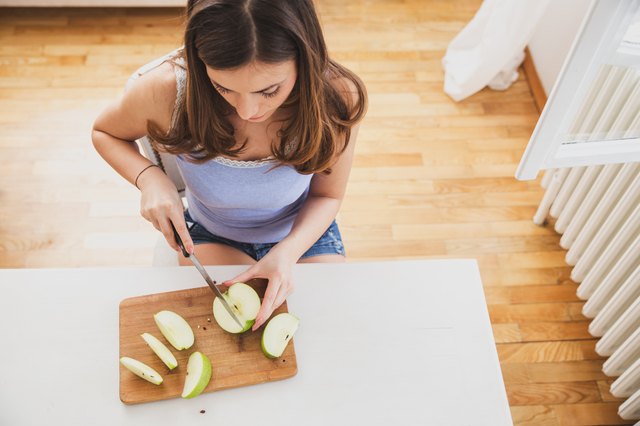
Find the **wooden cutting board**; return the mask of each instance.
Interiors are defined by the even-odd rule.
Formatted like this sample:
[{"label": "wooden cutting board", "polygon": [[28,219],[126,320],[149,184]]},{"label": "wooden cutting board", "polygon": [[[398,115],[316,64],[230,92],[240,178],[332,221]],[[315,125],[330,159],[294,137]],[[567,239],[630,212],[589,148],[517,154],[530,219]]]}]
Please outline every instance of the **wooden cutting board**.
[{"label": "wooden cutting board", "polygon": [[[291,340],[282,356],[275,360],[267,358],[261,351],[261,339],[264,325],[255,332],[249,331],[239,335],[230,334],[219,327],[213,318],[212,306],[214,295],[209,286],[191,289],[148,295],[125,299],[120,304],[120,356],[127,356],[141,361],[155,369],[165,379],[161,385],[154,385],[136,376],[120,364],[120,398],[126,405],[180,397],[185,380],[187,359],[192,352],[199,351],[209,357],[212,365],[212,378],[204,392],[209,392],[288,378],[297,374],[297,365],[293,341]],[[171,310],[182,316],[192,327],[196,341],[190,349],[179,351],[172,347],[160,332],[152,316],[162,310]],[[172,372],[167,368],[140,336],[145,331],[160,339],[171,351],[178,361],[178,365]],[[266,289],[267,280],[255,280],[248,282],[262,298]],[[272,316],[287,311],[286,301]]]}]

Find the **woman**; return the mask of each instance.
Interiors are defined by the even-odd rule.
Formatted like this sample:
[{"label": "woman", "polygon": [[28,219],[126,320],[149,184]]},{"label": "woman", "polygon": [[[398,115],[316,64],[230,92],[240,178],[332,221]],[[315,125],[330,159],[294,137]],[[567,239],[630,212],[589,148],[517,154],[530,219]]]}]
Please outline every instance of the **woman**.
[{"label": "woman", "polygon": [[[253,329],[259,328],[292,291],[291,268],[297,262],[344,262],[344,250],[335,218],[343,198],[352,161],[358,125],[366,110],[366,92],[363,84],[357,76],[329,58],[312,0],[193,0],[188,3],[184,47],[174,58],[161,64],[135,81],[120,100],[103,111],[94,124],[92,138],[96,150],[121,175],[141,190],[141,215],[159,229],[173,249],[179,251],[171,229],[173,223],[188,252],[193,253],[196,244],[198,257],[204,264],[249,264],[249,269],[224,284],[260,277],[268,279],[269,283]],[[185,212],[175,186],[161,170],[140,154],[134,141],[147,134],[157,149],[174,154],[185,183],[189,210]],[[190,262],[179,254],[181,266]]]}]

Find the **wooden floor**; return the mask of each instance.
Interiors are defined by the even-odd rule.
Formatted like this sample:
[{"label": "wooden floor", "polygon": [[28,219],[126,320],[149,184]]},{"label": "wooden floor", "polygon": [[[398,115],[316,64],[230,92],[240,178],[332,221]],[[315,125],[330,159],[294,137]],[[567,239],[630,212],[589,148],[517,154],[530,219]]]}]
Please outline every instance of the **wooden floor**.
[{"label": "wooden floor", "polygon": [[[602,425],[625,424],[616,414],[619,403],[606,391],[611,381],[601,371],[602,359],[596,355],[570,274],[554,230],[535,226],[530,220],[543,193],[537,182],[517,182],[512,176],[539,114],[523,75],[507,92],[483,91],[462,102],[454,103],[442,92],[443,76],[440,62],[448,43],[473,16],[481,0],[440,1],[412,0],[321,0],[319,7],[327,41],[333,57],[357,72],[368,85],[371,107],[360,132],[354,168],[339,221],[351,261],[453,257],[473,257],[479,262],[514,422],[518,425]],[[0,9],[0,266],[13,268],[150,265],[157,232],[138,215],[139,193],[114,173],[94,152],[90,140],[90,127],[98,112],[121,93],[126,78],[136,67],[181,45],[181,21],[179,9]]]}]

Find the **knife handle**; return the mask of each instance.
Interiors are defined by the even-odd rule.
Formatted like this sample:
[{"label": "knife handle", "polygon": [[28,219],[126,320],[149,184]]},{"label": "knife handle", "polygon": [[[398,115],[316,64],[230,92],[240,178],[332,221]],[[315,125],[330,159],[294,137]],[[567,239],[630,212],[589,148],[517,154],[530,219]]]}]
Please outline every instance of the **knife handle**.
[{"label": "knife handle", "polygon": [[182,240],[179,235],[175,227],[171,221],[170,222],[173,231],[174,237],[177,243],[181,250],[183,255],[185,258],[189,258],[190,254],[187,252]]}]

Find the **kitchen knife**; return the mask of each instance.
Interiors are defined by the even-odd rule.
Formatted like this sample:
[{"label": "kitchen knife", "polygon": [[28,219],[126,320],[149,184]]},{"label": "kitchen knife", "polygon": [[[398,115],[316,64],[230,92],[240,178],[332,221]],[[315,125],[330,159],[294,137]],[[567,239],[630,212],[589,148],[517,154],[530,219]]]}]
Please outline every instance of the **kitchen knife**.
[{"label": "kitchen knife", "polygon": [[171,224],[175,239],[181,250],[184,257],[189,258],[196,268],[200,273],[210,287],[220,300],[227,311],[239,326],[243,329],[244,327],[231,308],[214,282],[194,254],[189,254],[186,249],[173,223]]}]

